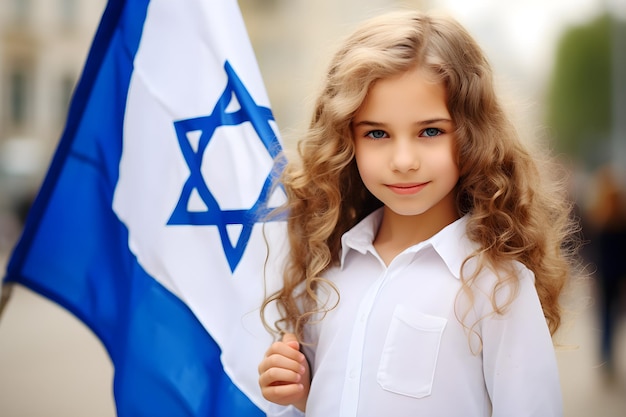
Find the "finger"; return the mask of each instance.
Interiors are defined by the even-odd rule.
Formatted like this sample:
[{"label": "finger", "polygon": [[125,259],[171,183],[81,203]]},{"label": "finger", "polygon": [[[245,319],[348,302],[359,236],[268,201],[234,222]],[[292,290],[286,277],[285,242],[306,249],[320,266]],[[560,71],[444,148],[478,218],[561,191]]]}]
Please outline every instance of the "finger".
[{"label": "finger", "polygon": [[259,375],[259,384],[261,387],[286,385],[291,384],[300,383],[302,379],[302,375],[301,374],[288,369],[280,368],[271,368]]},{"label": "finger", "polygon": [[285,333],[282,338],[282,342],[285,343],[292,348],[296,350],[299,350],[299,343],[297,338],[295,334],[291,333]]},{"label": "finger", "polygon": [[[267,351],[265,356],[268,357],[275,354],[284,356],[288,358],[302,363],[305,359],[304,354],[301,353],[297,347],[291,346],[284,342],[281,341],[273,343]],[[297,345],[297,342],[289,342]]]},{"label": "finger", "polygon": [[270,401],[280,404],[285,405],[291,404],[296,400],[300,398],[304,389],[303,384],[288,384],[284,385],[269,386],[263,387],[261,391],[263,396]]},{"label": "finger", "polygon": [[300,374],[304,374],[305,370],[305,366],[304,360],[298,360],[287,357],[283,355],[277,354],[273,354],[268,356],[260,363],[258,368],[259,374],[263,373],[272,368],[278,368],[287,369]]}]

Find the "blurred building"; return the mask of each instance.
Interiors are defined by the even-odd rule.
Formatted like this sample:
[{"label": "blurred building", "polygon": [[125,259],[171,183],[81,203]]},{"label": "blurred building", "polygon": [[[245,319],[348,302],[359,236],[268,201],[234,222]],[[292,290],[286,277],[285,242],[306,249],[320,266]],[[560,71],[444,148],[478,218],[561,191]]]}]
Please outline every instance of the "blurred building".
[{"label": "blurred building", "polygon": [[105,4],[105,0],[0,0],[0,211],[14,204],[20,204],[35,192],[47,167],[65,122],[69,102]]},{"label": "blurred building", "polygon": [[430,8],[438,1],[432,0],[343,0],[339,1],[327,0],[238,0],[268,93],[276,120],[287,144],[294,138],[294,133],[308,124],[312,108],[313,96],[323,77],[323,73],[332,53],[342,38],[350,32],[356,24],[367,18],[394,7]]},{"label": "blurred building", "polygon": [[[12,205],[20,204],[35,193],[45,172],[63,129],[71,96],[81,72],[96,29],[107,0],[0,0],[0,214]],[[259,63],[279,126],[289,131],[293,125],[305,124],[309,110],[306,104],[319,79],[338,36],[345,34],[350,28],[347,22],[355,23],[382,10],[394,6],[426,6],[427,0],[353,0],[312,2],[305,0],[240,0],[239,2]]]}]

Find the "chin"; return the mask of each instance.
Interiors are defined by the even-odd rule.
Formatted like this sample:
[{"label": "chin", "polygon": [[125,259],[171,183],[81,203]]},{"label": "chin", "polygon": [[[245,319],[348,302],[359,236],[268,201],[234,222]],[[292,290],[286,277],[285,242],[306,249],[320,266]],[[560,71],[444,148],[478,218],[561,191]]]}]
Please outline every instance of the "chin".
[{"label": "chin", "polygon": [[413,217],[420,216],[428,212],[428,210],[411,208],[398,208],[390,207],[388,206],[389,210],[394,214],[400,216],[409,217]]}]

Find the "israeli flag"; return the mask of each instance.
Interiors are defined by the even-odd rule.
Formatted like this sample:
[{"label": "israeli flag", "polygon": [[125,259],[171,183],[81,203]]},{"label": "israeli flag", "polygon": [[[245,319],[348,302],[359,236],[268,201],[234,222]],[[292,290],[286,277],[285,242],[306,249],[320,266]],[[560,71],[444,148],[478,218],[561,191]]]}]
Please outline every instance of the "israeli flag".
[{"label": "israeli flag", "polygon": [[260,320],[259,309],[265,293],[276,289],[286,248],[285,223],[268,213],[285,201],[284,191],[273,184],[283,165],[278,131],[236,0],[109,0],[73,101],[65,130],[47,176],[30,213],[25,230],[9,262],[5,280],[20,283],[63,305],[89,326],[105,345],[115,367],[114,394],[119,417],[262,416],[267,406],[258,389],[257,366],[271,341]]}]

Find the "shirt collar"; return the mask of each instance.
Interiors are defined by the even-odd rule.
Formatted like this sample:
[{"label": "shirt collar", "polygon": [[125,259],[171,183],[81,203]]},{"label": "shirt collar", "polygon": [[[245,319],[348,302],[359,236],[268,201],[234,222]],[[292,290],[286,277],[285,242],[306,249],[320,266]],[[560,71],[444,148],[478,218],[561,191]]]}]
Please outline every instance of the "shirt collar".
[{"label": "shirt collar", "polygon": [[[466,215],[450,224],[429,239],[407,249],[406,251],[415,253],[430,245],[445,263],[451,273],[458,279],[464,260],[476,250],[477,244],[469,239],[466,234],[466,227],[469,215]],[[351,249],[363,254],[369,251],[375,253],[373,241],[382,220],[383,208],[379,208],[365,218],[342,236],[342,250],[340,264],[342,268],[347,254]]]}]

